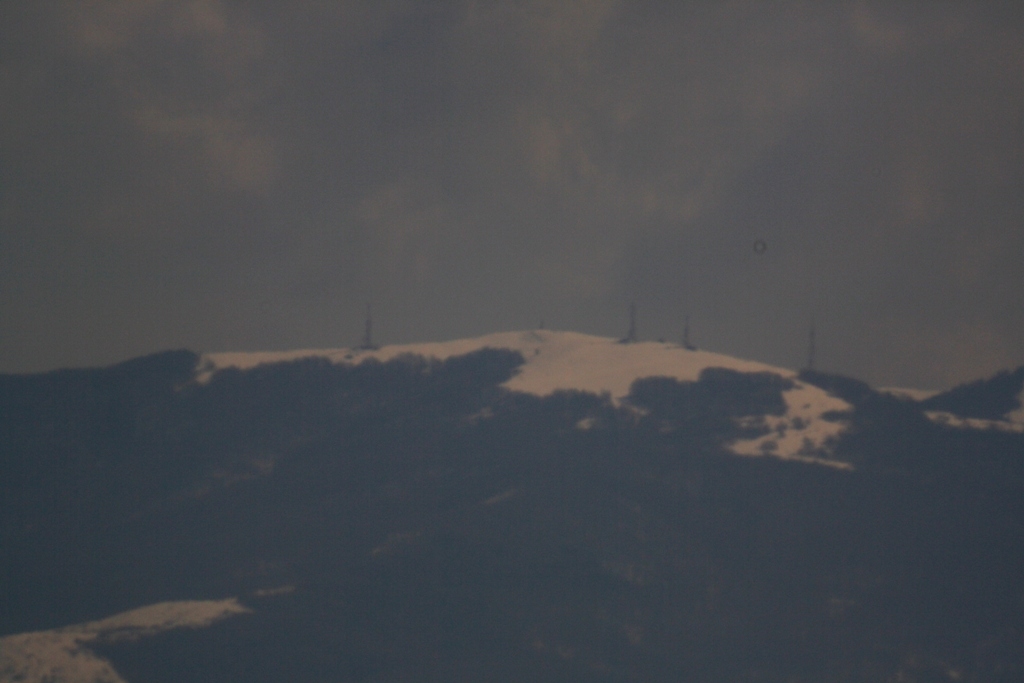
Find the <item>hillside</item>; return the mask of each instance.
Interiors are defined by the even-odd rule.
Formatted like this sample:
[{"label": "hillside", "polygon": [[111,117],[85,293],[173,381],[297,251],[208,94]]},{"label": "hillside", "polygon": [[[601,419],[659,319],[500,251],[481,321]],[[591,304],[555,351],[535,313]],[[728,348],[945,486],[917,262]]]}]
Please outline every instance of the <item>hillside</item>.
[{"label": "hillside", "polygon": [[[201,381],[215,370],[227,368],[246,369],[269,363],[321,357],[335,363],[357,364],[369,360],[386,361],[408,355],[441,360],[486,349],[504,349],[519,353],[525,360],[502,386],[510,390],[545,397],[560,391],[576,391],[609,396],[617,406],[627,399],[635,380],[651,377],[667,377],[683,382],[695,382],[709,367],[747,374],[765,373],[785,379],[788,387],[782,394],[787,409],[780,415],[765,415],[762,423],[771,431],[755,439],[739,439],[728,446],[733,453],[748,455],[770,455],[781,458],[814,459],[829,452],[829,446],[843,430],[843,422],[839,415],[850,410],[850,405],[815,386],[799,380],[796,373],[785,369],[705,351],[687,349],[675,344],[659,342],[622,343],[616,340],[577,333],[538,330],[494,334],[481,337],[440,343],[397,345],[371,350],[361,349],[313,350],[277,353],[236,353],[208,354],[203,357]],[[826,462],[843,467],[842,462]]]},{"label": "hillside", "polygon": [[[163,353],[107,368],[0,377],[0,637],[0,680],[87,680],[88,671],[108,671],[126,681],[417,680],[745,681],[1020,680],[1024,667],[1024,435],[996,424],[1016,425],[1015,373],[920,402],[876,390],[851,378],[787,370],[661,343],[629,344],[571,333],[535,330],[439,344],[258,354]],[[936,411],[956,416],[961,423],[933,419]],[[47,655],[64,669],[40,665]],[[76,674],[67,662],[89,664]]]}]

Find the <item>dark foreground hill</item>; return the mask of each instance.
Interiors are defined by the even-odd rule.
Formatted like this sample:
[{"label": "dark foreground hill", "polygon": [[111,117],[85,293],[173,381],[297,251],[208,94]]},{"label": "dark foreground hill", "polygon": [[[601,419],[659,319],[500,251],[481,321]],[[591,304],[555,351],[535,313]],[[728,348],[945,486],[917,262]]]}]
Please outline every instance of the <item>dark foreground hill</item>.
[{"label": "dark foreground hill", "polygon": [[[90,646],[128,681],[850,681],[1024,681],[1024,436],[1017,432],[956,428],[928,420],[923,407],[840,377],[805,372],[800,378],[850,402],[849,427],[831,454],[854,469],[731,454],[726,444],[768,429],[755,417],[780,414],[792,379],[709,368],[693,383],[658,377],[636,381],[626,402],[577,391],[537,397],[500,387],[525,360],[518,352],[488,349],[442,361],[408,357],[349,366],[313,359],[215,373],[204,383],[195,381],[199,357],[188,352],[169,352],[108,368],[0,378],[0,635],[56,628],[163,601],[238,598],[251,610],[202,629],[173,630],[145,639],[108,639]],[[1005,405],[1005,378],[993,383],[1002,398],[985,402],[981,383],[928,407],[947,411],[967,401],[987,414]]]}]

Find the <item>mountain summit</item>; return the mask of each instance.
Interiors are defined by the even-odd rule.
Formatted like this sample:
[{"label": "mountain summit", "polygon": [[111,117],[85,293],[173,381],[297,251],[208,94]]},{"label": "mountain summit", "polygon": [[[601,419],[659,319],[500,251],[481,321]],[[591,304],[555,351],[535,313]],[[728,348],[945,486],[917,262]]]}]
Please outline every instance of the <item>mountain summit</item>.
[{"label": "mountain summit", "polygon": [[539,330],[501,333],[446,342],[386,346],[379,349],[344,349],[241,353],[216,353],[203,355],[201,380],[206,381],[213,372],[227,368],[248,369],[261,365],[321,357],[335,363],[356,364],[369,360],[383,361],[412,356],[443,360],[491,348],[518,352],[525,360],[501,387],[542,397],[561,391],[577,391],[609,396],[616,405],[627,402],[634,381],[652,377],[666,377],[682,382],[696,382],[707,369],[720,369],[741,373],[766,373],[784,379],[788,386],[782,394],[787,409],[780,415],[767,415],[747,422],[748,426],[765,426],[768,432],[754,439],[739,439],[730,444],[730,451],[742,455],[763,455],[816,462],[842,467],[848,464],[827,459],[832,444],[847,425],[840,416],[851,411],[853,406],[802,380],[791,370],[664,342],[623,343],[614,339],[571,332]]}]

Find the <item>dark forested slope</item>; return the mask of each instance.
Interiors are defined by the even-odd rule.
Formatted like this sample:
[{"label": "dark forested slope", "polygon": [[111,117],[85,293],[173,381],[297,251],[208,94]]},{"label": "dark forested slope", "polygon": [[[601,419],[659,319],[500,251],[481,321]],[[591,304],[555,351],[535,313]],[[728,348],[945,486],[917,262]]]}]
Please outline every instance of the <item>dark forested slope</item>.
[{"label": "dark forested slope", "polygon": [[[854,380],[815,373],[800,376],[852,403],[851,428],[834,448],[855,470],[729,454],[724,444],[764,428],[746,418],[780,413],[788,380],[775,375],[707,369],[696,383],[655,377],[637,381],[626,403],[575,391],[539,397],[500,388],[524,360],[511,351],[485,350],[441,362],[414,357],[349,366],[313,359],[215,373],[205,384],[194,380],[197,356],[175,351],[104,368],[0,378],[0,634],[59,627],[157,601],[239,596],[254,612],[205,629],[170,632],[148,640],[98,646],[128,681],[424,680],[739,681],[1020,680],[1024,674],[1024,439],[1020,433],[955,429],[930,422],[917,404],[881,394]],[[963,394],[987,411],[981,384]]]}]

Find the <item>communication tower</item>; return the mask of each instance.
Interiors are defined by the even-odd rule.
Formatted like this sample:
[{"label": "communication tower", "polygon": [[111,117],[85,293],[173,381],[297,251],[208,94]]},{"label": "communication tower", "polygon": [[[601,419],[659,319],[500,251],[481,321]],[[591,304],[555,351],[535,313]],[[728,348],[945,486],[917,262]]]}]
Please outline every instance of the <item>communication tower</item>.
[{"label": "communication tower", "polygon": [[373,343],[372,336],[372,317],[370,304],[367,304],[366,309],[365,327],[362,342],[358,348],[362,350],[375,350],[379,347]]},{"label": "communication tower", "polygon": [[620,343],[634,343],[637,341],[636,326],[636,304],[634,302],[630,304],[629,312],[630,318],[629,328],[626,336],[620,340]]},{"label": "communication tower", "polygon": [[696,346],[691,343],[690,338],[690,334],[689,315],[686,315],[684,320],[683,343],[683,347],[687,350],[696,350]]}]

